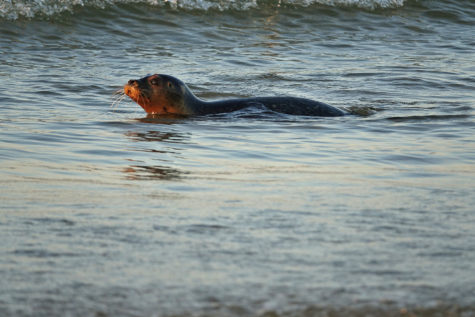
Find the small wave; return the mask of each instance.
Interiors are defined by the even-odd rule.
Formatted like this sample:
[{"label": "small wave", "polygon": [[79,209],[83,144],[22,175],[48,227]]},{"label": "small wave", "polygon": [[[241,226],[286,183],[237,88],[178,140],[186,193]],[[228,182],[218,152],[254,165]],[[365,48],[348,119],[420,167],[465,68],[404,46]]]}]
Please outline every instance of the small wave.
[{"label": "small wave", "polygon": [[386,118],[386,120],[397,122],[419,121],[428,121],[441,120],[462,119],[466,119],[471,117],[470,115],[462,114],[455,114],[453,115],[425,115],[403,116],[395,116]]},{"label": "small wave", "polygon": [[0,3],[0,18],[11,20],[16,20],[20,18],[48,17],[65,12],[74,13],[75,10],[82,7],[94,7],[103,9],[109,6],[128,4],[142,4],[161,7],[170,7],[174,9],[199,10],[247,10],[264,6],[273,5],[277,7],[282,6],[288,6],[307,7],[313,5],[322,5],[338,7],[355,7],[370,10],[403,7],[405,0],[5,0]]}]

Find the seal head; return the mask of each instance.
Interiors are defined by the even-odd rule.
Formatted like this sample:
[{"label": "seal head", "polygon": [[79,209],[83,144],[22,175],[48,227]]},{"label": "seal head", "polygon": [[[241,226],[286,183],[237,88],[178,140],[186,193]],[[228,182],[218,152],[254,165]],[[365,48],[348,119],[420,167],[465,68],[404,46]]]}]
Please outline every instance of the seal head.
[{"label": "seal head", "polygon": [[186,115],[193,114],[193,111],[186,106],[186,97],[191,93],[187,88],[185,84],[176,78],[170,76],[158,74],[154,74],[137,80],[129,80],[127,84],[124,87],[124,93],[137,103],[149,114],[165,114]]}]

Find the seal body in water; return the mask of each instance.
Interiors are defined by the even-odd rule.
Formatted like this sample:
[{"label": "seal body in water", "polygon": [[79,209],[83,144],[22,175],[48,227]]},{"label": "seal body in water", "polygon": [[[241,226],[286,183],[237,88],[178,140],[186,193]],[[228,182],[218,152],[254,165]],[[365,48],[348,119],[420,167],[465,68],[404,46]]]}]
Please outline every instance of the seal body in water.
[{"label": "seal body in water", "polygon": [[176,78],[168,75],[159,74],[155,74],[136,80],[130,80],[124,87],[124,93],[136,102],[149,114],[200,115],[212,114],[230,112],[253,106],[264,106],[270,110],[282,113],[296,115],[319,116],[341,116],[345,114],[342,110],[324,103],[302,98],[290,97],[263,97],[241,98],[212,101],[205,101],[197,98],[183,82]]}]

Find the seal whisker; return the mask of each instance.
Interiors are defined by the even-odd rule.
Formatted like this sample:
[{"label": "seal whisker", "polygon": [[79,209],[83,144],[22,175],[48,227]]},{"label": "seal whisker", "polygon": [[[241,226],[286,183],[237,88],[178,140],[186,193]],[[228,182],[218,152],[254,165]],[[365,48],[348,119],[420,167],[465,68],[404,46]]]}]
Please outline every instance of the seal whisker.
[{"label": "seal whisker", "polygon": [[123,93],[117,93],[114,95],[118,95],[112,103],[111,106],[112,109],[117,108],[117,107],[122,101],[123,100],[127,97],[125,93],[121,92]]},{"label": "seal whisker", "polygon": [[112,108],[115,108],[125,97],[125,95],[120,95],[115,98],[114,99],[111,105]]}]

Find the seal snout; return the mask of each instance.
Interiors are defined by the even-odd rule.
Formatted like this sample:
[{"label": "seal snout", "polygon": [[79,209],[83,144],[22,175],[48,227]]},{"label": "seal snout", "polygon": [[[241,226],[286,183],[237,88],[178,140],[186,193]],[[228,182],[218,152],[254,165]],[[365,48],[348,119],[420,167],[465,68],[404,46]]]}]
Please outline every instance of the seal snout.
[{"label": "seal snout", "polygon": [[134,100],[137,101],[140,92],[139,89],[138,81],[136,80],[129,80],[127,84],[124,87],[124,93],[130,97]]},{"label": "seal snout", "polygon": [[132,97],[131,94],[136,94],[138,93],[140,89],[138,80],[130,79],[124,87],[124,91],[128,96]]}]

